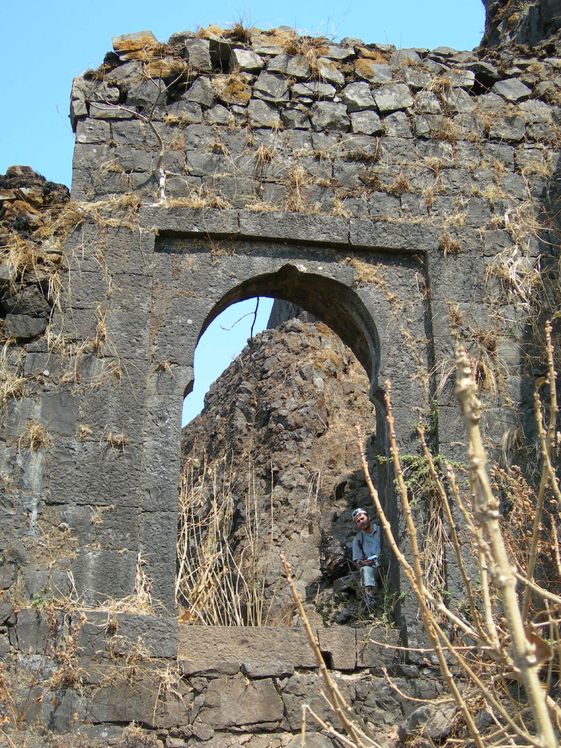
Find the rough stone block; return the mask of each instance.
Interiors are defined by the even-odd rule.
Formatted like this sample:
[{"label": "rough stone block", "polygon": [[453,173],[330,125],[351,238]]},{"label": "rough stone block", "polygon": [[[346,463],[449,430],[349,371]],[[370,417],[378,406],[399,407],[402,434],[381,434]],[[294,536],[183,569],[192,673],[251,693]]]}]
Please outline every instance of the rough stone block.
[{"label": "rough stone block", "polygon": [[279,213],[273,213],[259,214],[248,211],[241,211],[239,215],[241,233],[246,236],[253,236],[276,239],[288,239],[304,241],[311,240],[332,243],[348,243],[348,221],[337,217],[325,216],[320,217],[297,214]]},{"label": "rough stone block", "polygon": [[118,104],[108,104],[100,102],[91,102],[90,107],[90,116],[95,119],[106,120],[125,120],[132,119],[135,114],[125,107]]},{"label": "rough stone block", "polygon": [[226,663],[238,670],[242,667],[251,671],[258,671],[263,676],[276,677],[280,670],[290,672],[296,663],[299,667],[310,668],[317,666],[303,629],[273,628],[267,627],[247,628],[185,626],[179,629],[178,658],[185,673],[223,672]]},{"label": "rough stone block", "polygon": [[80,549],[77,558],[71,563],[77,592],[86,605],[90,604],[95,605],[105,602],[109,599],[116,600],[122,599],[133,594],[135,586],[138,549],[129,547],[112,550],[98,550]]},{"label": "rough stone block", "polygon": [[391,250],[414,251],[425,251],[435,247],[438,243],[435,230],[431,227],[421,225],[417,223],[408,223],[404,221],[397,223],[387,223],[380,221],[356,219],[352,218],[350,222],[350,239],[352,244],[360,246],[372,247]]},{"label": "rough stone block", "polygon": [[383,130],[379,116],[374,111],[357,111],[350,114],[352,132],[355,133],[370,135],[381,133]]},{"label": "rough stone block", "polygon": [[206,693],[205,702],[197,720],[218,730],[225,730],[235,728],[247,728],[251,726],[262,729],[273,729],[279,725],[284,715],[283,702],[276,689],[271,679],[264,679],[248,682],[244,676],[236,675],[230,678],[222,676],[210,682]]},{"label": "rough stone block", "polygon": [[70,501],[94,506],[111,504],[117,502],[123,505],[138,506],[137,485],[139,473],[140,451],[131,444],[112,447],[109,441],[109,432],[105,432],[105,438],[95,442],[78,442],[60,439],[55,440],[48,451],[45,467],[45,478],[48,482],[48,502],[66,504]]},{"label": "rough stone block", "polygon": [[[333,712],[322,693],[324,689],[324,681],[319,673],[296,673],[288,679],[282,693],[286,719],[291,730],[296,731],[300,729],[302,718],[302,703],[307,703],[312,710],[323,720],[329,722],[333,719]],[[332,673],[334,679],[344,698],[350,703],[354,703],[355,691],[354,683],[343,679],[336,673]]]},{"label": "rough stone block", "polygon": [[13,314],[7,313],[4,319],[4,328],[5,334],[8,338],[12,338],[23,341],[30,340],[42,334],[47,329],[48,319],[41,317],[33,317],[26,314]]},{"label": "rough stone block", "polygon": [[35,608],[24,608],[17,613],[14,633],[16,638],[11,642],[23,653],[45,653],[52,640],[49,623],[47,619]]},{"label": "rough stone block", "polygon": [[346,131],[350,129],[350,119],[347,113],[347,107],[343,104],[325,101],[320,101],[313,105],[311,119],[314,127],[319,130],[341,130]]},{"label": "rough stone block", "polygon": [[342,101],[347,105],[348,112],[353,112],[368,109],[375,109],[376,105],[372,93],[370,86],[366,83],[356,82],[347,85],[341,92]]},{"label": "rough stone block", "polygon": [[136,312],[109,309],[105,317],[105,326],[104,341],[102,347],[102,354],[130,360],[138,359],[142,360],[146,358],[149,346],[147,316],[141,313],[140,308]]},{"label": "rough stone block", "polygon": [[154,706],[158,703],[158,684],[148,673],[142,677],[136,678],[133,684],[128,683],[125,676],[122,681],[114,685],[103,686],[97,689],[88,703],[87,718],[92,721],[98,723],[111,722],[115,723],[132,722],[153,725]]},{"label": "rough stone block", "polygon": [[289,100],[289,86],[286,78],[271,73],[267,71],[262,71],[258,77],[254,85],[254,95],[259,98],[273,102],[282,102]]},{"label": "rough stone block", "polygon": [[414,101],[408,86],[404,84],[396,83],[397,84],[386,85],[381,87],[375,91],[374,98],[377,106],[380,112],[385,113],[407,108],[412,106]]},{"label": "rough stone block", "polygon": [[64,391],[45,394],[42,400],[41,407],[41,420],[45,425],[46,429],[50,432],[66,436],[76,435],[78,415],[78,402],[77,398]]},{"label": "rough stone block", "polygon": [[187,39],[184,41],[188,62],[192,68],[205,72],[210,72],[212,69],[212,65],[210,55],[210,45],[209,40],[196,38],[194,39]]},{"label": "rough stone block", "polygon": [[356,629],[342,626],[336,626],[328,628],[322,628],[317,630],[319,649],[330,662],[330,668],[337,670],[353,670],[357,667],[356,634]]},{"label": "rough stone block", "polygon": [[531,94],[531,89],[526,86],[518,78],[510,78],[497,81],[493,86],[491,90],[492,92],[501,96],[508,101],[515,102],[528,98]]},{"label": "rough stone block", "polygon": [[399,651],[393,647],[399,643],[399,634],[396,629],[382,628],[365,628],[356,630],[357,644],[357,667],[366,667],[370,668],[374,671],[380,671],[384,668],[387,668],[399,660]]},{"label": "rough stone block", "polygon": [[[184,233],[199,233],[205,235],[209,233],[230,235],[239,233],[238,215],[237,211],[229,210],[213,210],[182,208],[147,207],[143,210],[142,219],[143,225],[161,231],[172,231]],[[165,244],[160,243],[160,251],[164,251]],[[160,242],[166,241],[162,238]]]},{"label": "rough stone block", "polygon": [[206,108],[211,108],[215,100],[214,90],[213,89],[209,78],[201,77],[196,79],[186,91],[182,98],[188,101],[195,102]]},{"label": "rough stone block", "polygon": [[390,82],[392,79],[392,71],[390,65],[377,63],[372,60],[364,58],[361,58],[355,62],[355,71],[357,76],[375,84],[384,84]]},{"label": "rough stone block", "polygon": [[253,127],[278,128],[280,124],[280,115],[276,108],[259,99],[252,99],[248,106],[248,110],[250,122]]},{"label": "rough stone block", "polygon": [[293,85],[292,90],[293,96],[315,99],[333,99],[336,93],[336,88],[330,84],[316,81],[307,81],[307,82]]}]

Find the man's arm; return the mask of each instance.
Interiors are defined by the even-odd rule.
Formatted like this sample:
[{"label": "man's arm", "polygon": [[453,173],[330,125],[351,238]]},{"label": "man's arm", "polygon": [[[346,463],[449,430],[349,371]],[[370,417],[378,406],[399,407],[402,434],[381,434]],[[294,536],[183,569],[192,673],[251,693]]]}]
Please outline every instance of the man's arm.
[{"label": "man's arm", "polygon": [[371,565],[372,562],[364,557],[364,551],[360,542],[361,534],[360,532],[355,535],[353,539],[352,550],[353,560],[356,566],[359,568],[366,565]]}]

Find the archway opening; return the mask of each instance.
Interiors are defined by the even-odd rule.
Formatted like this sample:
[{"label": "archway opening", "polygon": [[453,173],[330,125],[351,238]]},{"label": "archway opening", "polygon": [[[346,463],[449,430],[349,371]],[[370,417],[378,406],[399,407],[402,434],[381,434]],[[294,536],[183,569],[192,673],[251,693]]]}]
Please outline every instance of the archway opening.
[{"label": "archway opening", "polygon": [[369,395],[379,360],[376,329],[361,301],[351,289],[327,278],[302,272],[295,266],[286,266],[278,273],[254,278],[228,292],[210,310],[198,339],[225,308],[256,293],[277,298],[271,319],[273,327],[255,337],[212,387],[201,414],[183,430],[182,467],[178,554],[177,596],[185,622],[228,625],[294,625],[295,612],[281,574],[279,552],[282,547],[294,568],[298,588],[311,617],[322,623],[352,623],[371,617],[372,611],[365,608],[352,563],[351,548],[355,531],[349,511],[358,506],[371,505],[359,465],[355,426],[359,424],[375,451],[382,447],[376,436],[376,411]]}]

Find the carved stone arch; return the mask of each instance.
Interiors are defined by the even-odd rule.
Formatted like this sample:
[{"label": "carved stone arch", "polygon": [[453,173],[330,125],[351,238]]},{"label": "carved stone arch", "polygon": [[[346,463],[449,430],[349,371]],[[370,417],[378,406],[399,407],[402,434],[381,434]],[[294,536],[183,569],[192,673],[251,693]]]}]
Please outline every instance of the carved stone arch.
[{"label": "carved stone arch", "polygon": [[278,271],[255,276],[246,280],[226,293],[213,307],[202,326],[199,339],[213,320],[230,305],[257,296],[265,296],[294,303],[329,326],[353,352],[371,380],[372,392],[376,387],[380,361],[380,343],[375,323],[364,303],[354,289],[335,279],[319,273],[308,272],[303,264],[286,263]]}]

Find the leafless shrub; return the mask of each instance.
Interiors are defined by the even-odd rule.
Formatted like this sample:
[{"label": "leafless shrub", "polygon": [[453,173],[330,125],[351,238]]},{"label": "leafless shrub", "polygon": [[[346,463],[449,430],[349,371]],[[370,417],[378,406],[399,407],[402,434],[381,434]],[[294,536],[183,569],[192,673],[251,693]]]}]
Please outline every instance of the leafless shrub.
[{"label": "leafless shrub", "polygon": [[[538,390],[535,397],[542,471],[535,490],[516,467],[494,469],[494,481],[490,478],[479,425],[481,407],[477,397],[474,373],[463,347],[458,347],[456,385],[467,436],[470,485],[467,497],[462,494],[453,468],[445,462],[445,479],[440,472],[420,430],[422,451],[440,501],[448,545],[458,567],[464,586],[464,597],[459,606],[447,601],[429,581],[427,559],[421,546],[402,458],[398,449],[388,383],[386,401],[391,458],[406,525],[410,551],[407,556],[397,542],[369,474],[366,456],[362,450],[363,467],[371,495],[390,547],[398,561],[418,603],[425,631],[445,682],[458,707],[461,718],[451,739],[456,745],[470,743],[482,748],[503,745],[557,746],[560,712],[556,700],[559,672],[556,653],[559,647],[559,611],[561,607],[561,567],[555,515],[561,502],[561,493],[553,466],[557,436],[557,406],[550,325],[546,330],[548,374],[540,385],[549,387],[549,405],[545,410]],[[484,710],[493,717],[488,728],[479,727],[474,715]],[[460,539],[467,532],[470,560],[469,565]],[[501,511],[501,497],[506,506],[504,517]],[[538,578],[538,559],[543,567]],[[521,584],[521,600],[516,590]],[[456,516],[463,518],[460,527]]]}]

